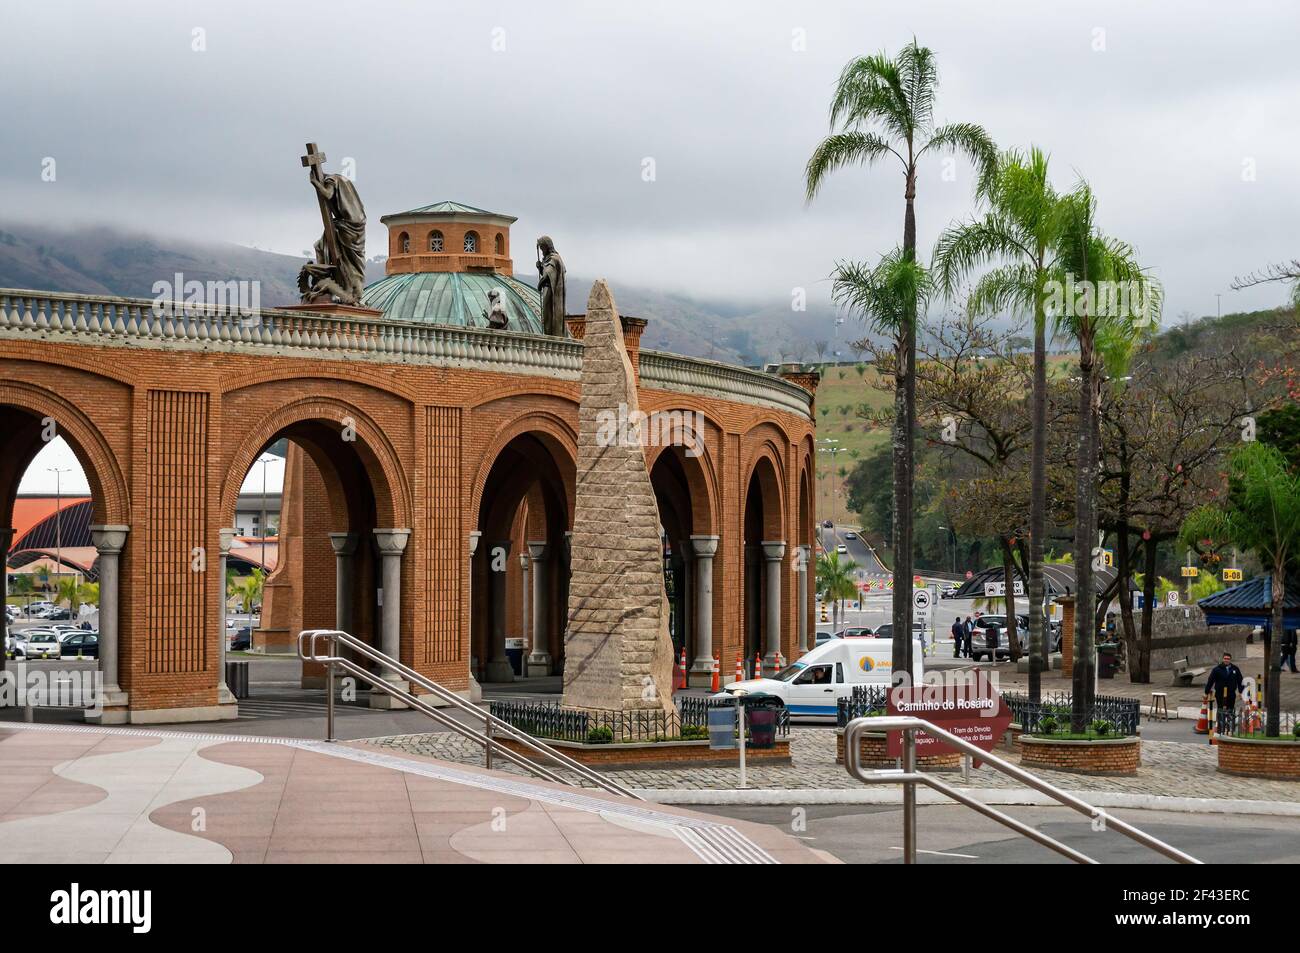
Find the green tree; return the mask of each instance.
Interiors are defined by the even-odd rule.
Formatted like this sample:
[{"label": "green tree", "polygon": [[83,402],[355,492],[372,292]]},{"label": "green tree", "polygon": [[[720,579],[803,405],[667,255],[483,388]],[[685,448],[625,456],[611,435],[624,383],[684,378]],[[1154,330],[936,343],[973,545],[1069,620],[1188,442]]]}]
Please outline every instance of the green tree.
[{"label": "green tree", "polygon": [[[1105,360],[1114,368],[1126,360],[1137,331],[1159,319],[1160,290],[1138,263],[1131,246],[1102,234],[1096,224],[1096,199],[1087,183],[1082,182],[1062,200],[1057,256],[1066,280],[1052,289],[1047,313],[1078,342],[1079,352],[1078,428],[1075,476],[1075,550],[1077,617],[1072,693],[1072,731],[1084,730],[1095,696],[1095,578],[1098,516],[1097,499],[1099,440],[1098,428],[1101,381],[1099,362]],[[1122,288],[1128,296],[1121,301],[1117,294]],[[1140,310],[1131,306],[1141,301]]]},{"label": "green tree", "polygon": [[858,598],[858,591],[853,574],[858,566],[851,560],[840,561],[838,552],[830,552],[821,554],[817,561],[816,572],[816,582],[817,590],[825,600],[833,604],[832,626],[837,632],[842,618],[842,601]]},{"label": "green tree", "polygon": [[934,261],[937,282],[950,300],[972,272],[994,266],[980,277],[966,304],[973,315],[1019,311],[1031,316],[1033,327],[1033,345],[1027,593],[1029,605],[1029,695],[1035,702],[1041,699],[1041,674],[1049,658],[1044,603],[1043,553],[1046,530],[1047,383],[1046,368],[1046,309],[1049,279],[1056,274],[1058,262],[1058,232],[1061,222],[1059,197],[1048,180],[1048,156],[1035,146],[1027,154],[1012,150],[1001,156],[994,174],[981,182],[978,197],[986,208],[984,216],[945,230],[936,247]]},{"label": "green tree", "polygon": [[1288,470],[1286,459],[1277,448],[1253,441],[1234,452],[1229,465],[1229,488],[1225,505],[1199,507],[1184,521],[1181,542],[1203,554],[1229,545],[1254,552],[1270,573],[1271,617],[1265,632],[1266,680],[1265,690],[1266,736],[1278,737],[1280,724],[1281,641],[1287,572],[1300,560],[1300,474]]},{"label": "green tree", "polygon": [[[915,328],[918,314],[922,312],[933,290],[928,270],[902,249],[895,249],[873,267],[861,263],[841,262],[833,272],[832,297],[838,304],[862,315],[871,330],[891,336],[896,351],[893,365],[895,422],[892,428],[892,452],[894,523],[892,534],[894,583],[892,615],[896,632],[911,632],[911,592],[913,573],[913,542],[915,459],[913,441],[915,417]],[[912,640],[899,638],[893,642],[892,671],[913,673]],[[899,591],[906,593],[906,603],[900,607]]]},{"label": "green tree", "polygon": [[241,607],[244,612],[249,612],[253,605],[260,603],[262,598],[265,578],[265,572],[260,568],[254,568],[249,576],[238,578],[229,594],[239,597]]},{"label": "green tree", "polygon": [[[934,127],[934,109],[939,74],[933,52],[914,40],[891,59],[885,52],[850,60],[840,74],[830,111],[831,134],[818,145],[805,168],[806,197],[811,202],[831,172],[851,166],[872,165],[891,156],[899,162],[904,176],[905,210],[901,251],[894,254],[898,260],[916,268],[916,204],[918,163],[927,153],[941,151],[965,153],[976,163],[981,179],[990,174],[996,162],[996,147],[982,126],[965,122]],[[910,632],[913,529],[912,501],[914,466],[915,383],[912,372],[915,365],[917,299],[914,295],[898,318],[896,341],[898,351],[893,471],[895,515],[893,617],[895,631]],[[896,640],[893,671],[912,673],[911,640]]]}]

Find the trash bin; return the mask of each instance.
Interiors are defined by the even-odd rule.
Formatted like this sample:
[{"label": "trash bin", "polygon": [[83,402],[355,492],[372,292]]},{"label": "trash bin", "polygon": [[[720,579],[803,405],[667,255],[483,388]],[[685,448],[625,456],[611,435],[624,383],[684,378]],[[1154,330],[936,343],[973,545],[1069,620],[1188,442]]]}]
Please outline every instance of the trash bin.
[{"label": "trash bin", "polygon": [[506,654],[515,676],[522,677],[524,673],[523,667],[524,661],[524,638],[507,638],[505,642],[506,648]]},{"label": "trash bin", "polygon": [[1119,648],[1118,643],[1108,642],[1099,644],[1097,650],[1097,657],[1098,679],[1113,679],[1119,667]]},{"label": "trash bin", "polygon": [[227,660],[225,664],[225,678],[226,684],[232,695],[237,699],[245,699],[249,697],[249,662],[244,660]]},{"label": "trash bin", "polygon": [[756,749],[770,749],[775,747],[777,728],[782,702],[775,696],[765,693],[754,693],[744,696],[744,705],[749,732],[747,745]]}]

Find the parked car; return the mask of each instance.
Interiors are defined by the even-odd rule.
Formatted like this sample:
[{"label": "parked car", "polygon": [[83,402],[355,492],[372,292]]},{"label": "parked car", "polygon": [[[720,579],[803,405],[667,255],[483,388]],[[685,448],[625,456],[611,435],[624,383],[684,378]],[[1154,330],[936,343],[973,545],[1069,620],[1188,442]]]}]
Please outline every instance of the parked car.
[{"label": "parked car", "polygon": [[[831,638],[770,678],[749,679],[730,683],[716,698],[753,693],[763,693],[778,697],[792,716],[836,717],[838,699],[850,697],[854,685],[872,684],[886,686],[890,684],[892,642],[878,639],[843,640]],[[917,679],[923,677],[924,657],[918,642],[914,648]]]},{"label": "parked car", "polygon": [[56,606],[44,611],[41,617],[47,621],[60,620],[71,620],[71,611],[68,607]]},{"label": "parked car", "polygon": [[7,618],[9,622],[12,622],[21,616],[21,610],[18,606],[11,604],[6,604],[5,609]]},{"label": "parked car", "polygon": [[79,626],[68,623],[55,623],[44,627],[55,631],[61,641],[65,640],[71,635],[77,632],[85,631]]},{"label": "parked car", "polygon": [[841,630],[835,634],[840,638],[852,638],[869,637],[873,635],[873,631],[870,627],[862,626],[852,626]]},{"label": "parked car", "polygon": [[[884,639],[893,639],[893,624],[887,622],[876,628],[874,633],[874,637]],[[924,631],[924,627],[923,623],[914,621],[912,624],[912,633],[914,638],[919,641]]]},{"label": "parked car", "polygon": [[960,588],[956,583],[950,584],[941,589],[939,594],[941,599],[953,598]]},{"label": "parked car", "polygon": [[28,629],[21,632],[23,657],[31,659],[61,658],[61,646],[57,633],[48,629]]},{"label": "parked car", "polygon": [[236,632],[229,646],[230,650],[235,651],[247,651],[251,646],[252,627],[243,627]]},{"label": "parked car", "polygon": [[53,603],[46,601],[38,601],[27,604],[27,617],[32,618],[37,617],[38,613],[53,607]]},{"label": "parked car", "polygon": [[817,630],[815,638],[815,643],[814,647],[820,646],[834,639],[841,638],[840,634],[825,630]]},{"label": "parked car", "polygon": [[73,633],[63,640],[61,647],[61,656],[66,657],[98,658],[98,632],[81,630]]}]

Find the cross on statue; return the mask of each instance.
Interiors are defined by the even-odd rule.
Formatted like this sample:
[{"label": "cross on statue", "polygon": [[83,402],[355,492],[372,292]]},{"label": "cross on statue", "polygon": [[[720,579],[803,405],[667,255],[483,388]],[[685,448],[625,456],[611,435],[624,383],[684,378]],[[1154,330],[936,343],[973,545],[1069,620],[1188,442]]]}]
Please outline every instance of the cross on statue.
[{"label": "cross on statue", "polygon": [[[336,264],[339,259],[333,222],[324,195],[317,189],[317,195],[324,228],[324,236],[330,264]],[[319,151],[316,143],[306,143],[307,154],[301,157],[301,164],[309,170],[309,176],[314,184],[321,184],[324,180],[322,166],[326,159],[325,153]]]}]

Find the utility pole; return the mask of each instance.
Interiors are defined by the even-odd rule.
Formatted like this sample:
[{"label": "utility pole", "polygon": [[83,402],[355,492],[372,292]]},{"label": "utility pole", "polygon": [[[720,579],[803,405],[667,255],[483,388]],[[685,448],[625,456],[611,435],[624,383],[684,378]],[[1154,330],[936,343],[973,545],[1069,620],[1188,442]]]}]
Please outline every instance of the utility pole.
[{"label": "utility pole", "polygon": [[[65,472],[70,472],[70,468],[63,468],[51,467],[46,470],[56,475],[56,568],[55,579],[55,604],[57,604],[60,579],[63,565],[61,555],[61,475]],[[70,599],[70,614],[72,610],[72,603],[76,601],[75,596]]]},{"label": "utility pole", "polygon": [[261,566],[265,579],[266,571],[266,541],[268,529],[267,500],[267,464],[277,459],[274,455],[266,454],[259,458],[258,463],[262,464],[262,499],[260,531],[261,539]]}]

